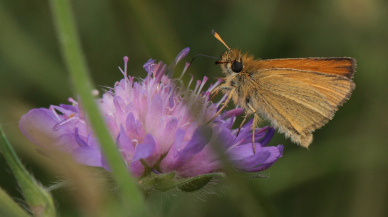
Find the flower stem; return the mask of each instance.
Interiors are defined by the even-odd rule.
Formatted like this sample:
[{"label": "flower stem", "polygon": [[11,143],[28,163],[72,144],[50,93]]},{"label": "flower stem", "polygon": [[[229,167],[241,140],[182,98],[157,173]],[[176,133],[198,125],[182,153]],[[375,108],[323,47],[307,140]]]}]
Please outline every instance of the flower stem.
[{"label": "flower stem", "polygon": [[69,0],[51,0],[51,4],[52,12],[56,22],[55,23],[60,42],[62,49],[62,53],[69,71],[76,92],[81,98],[83,107],[87,113],[94,132],[100,143],[103,151],[107,159],[112,170],[113,176],[121,192],[122,210],[126,210],[126,215],[137,216],[149,216],[148,210],[145,203],[143,195],[138,187],[137,182],[130,174],[126,165],[110,134],[103,118],[92,94],[93,85],[92,85],[85,59],[82,52],[71,9],[71,5]]},{"label": "flower stem", "polygon": [[0,188],[0,201],[1,199],[0,208],[0,216],[5,216],[24,217],[32,217],[20,207],[20,205],[15,202],[4,190]]},{"label": "flower stem", "polygon": [[[0,151],[2,152],[5,159],[16,179],[26,201],[30,209],[34,216],[51,217],[56,216],[56,211],[53,199],[50,193],[45,190],[34,178],[26,169],[18,157],[12,146],[8,140],[1,126],[0,127]],[[9,214],[3,216],[11,216],[9,215],[12,211],[13,215],[12,216],[28,216],[21,208],[9,201],[7,196],[5,192],[0,192],[0,196],[2,203],[6,203],[7,205],[1,207],[0,214],[5,212]]]}]

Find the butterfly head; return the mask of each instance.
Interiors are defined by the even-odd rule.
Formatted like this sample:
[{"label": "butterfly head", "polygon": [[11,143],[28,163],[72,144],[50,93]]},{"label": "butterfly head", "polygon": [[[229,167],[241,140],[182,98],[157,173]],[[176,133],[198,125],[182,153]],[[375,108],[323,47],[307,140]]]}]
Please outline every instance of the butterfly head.
[{"label": "butterfly head", "polygon": [[216,61],[216,64],[221,66],[222,69],[225,74],[228,75],[242,72],[244,67],[243,56],[240,50],[234,49],[230,49],[222,54],[221,59],[220,61]]}]

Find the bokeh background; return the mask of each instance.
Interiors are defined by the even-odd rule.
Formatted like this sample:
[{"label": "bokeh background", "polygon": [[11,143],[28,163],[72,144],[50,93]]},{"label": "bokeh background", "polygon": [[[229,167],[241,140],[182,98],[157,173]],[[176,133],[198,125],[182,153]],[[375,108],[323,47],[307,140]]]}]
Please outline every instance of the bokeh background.
[{"label": "bokeh background", "polygon": [[[263,211],[252,216],[324,216],[379,217],[388,216],[388,2],[383,0],[319,0],[315,1],[293,0],[195,1],[107,0],[72,1],[82,45],[96,87],[110,86],[123,77],[117,67],[123,65],[122,56],[130,56],[130,74],[141,77],[146,75],[141,66],[150,58],[171,62],[179,51],[185,47],[191,47],[191,52],[186,62],[197,53],[219,56],[226,48],[211,35],[211,29],[216,29],[232,49],[237,47],[260,58],[325,57],[351,56],[357,60],[357,71],[354,79],[357,86],[350,101],[340,108],[333,120],[322,129],[315,132],[315,139],[309,150],[296,146],[278,133],[271,144],[285,144],[284,157],[265,173],[269,178],[247,179],[260,202],[256,205]],[[47,171],[42,164],[36,163],[25,150],[34,146],[18,131],[18,121],[23,114],[34,107],[47,107],[51,104],[67,103],[67,97],[75,96],[62,59],[48,0],[0,0],[0,122],[29,170],[44,184],[48,185],[58,179],[57,175]],[[241,216],[246,197],[236,194],[234,200],[229,199],[227,187],[215,190],[209,189],[195,194],[173,193],[160,195],[152,202],[158,216]],[[189,72],[199,79],[206,75],[214,81],[223,75],[212,59],[197,58]],[[82,208],[73,204],[74,191],[61,191],[53,194],[62,216],[82,216]],[[0,156],[0,186],[16,199],[21,197],[13,176]]]}]

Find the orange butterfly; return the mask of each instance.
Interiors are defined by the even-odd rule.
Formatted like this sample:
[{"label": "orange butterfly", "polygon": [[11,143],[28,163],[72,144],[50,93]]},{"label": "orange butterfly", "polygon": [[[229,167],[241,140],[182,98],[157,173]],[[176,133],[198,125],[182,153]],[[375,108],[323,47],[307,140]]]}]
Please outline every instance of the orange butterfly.
[{"label": "orange butterfly", "polygon": [[244,122],[248,116],[254,115],[254,129],[262,118],[270,121],[271,125],[290,138],[294,142],[307,148],[312,143],[314,131],[320,128],[332,119],[339,106],[348,100],[355,88],[355,84],[352,79],[356,68],[356,63],[355,59],[347,57],[315,58],[301,58],[257,60],[247,54],[243,54],[240,50],[229,48],[217,33],[213,30],[213,35],[229,49],[221,55],[221,60],[216,62],[221,68],[226,77],[225,82],[212,92],[222,91],[230,95],[222,108],[218,111],[217,115],[225,108],[230,100],[245,109],[246,115]]}]

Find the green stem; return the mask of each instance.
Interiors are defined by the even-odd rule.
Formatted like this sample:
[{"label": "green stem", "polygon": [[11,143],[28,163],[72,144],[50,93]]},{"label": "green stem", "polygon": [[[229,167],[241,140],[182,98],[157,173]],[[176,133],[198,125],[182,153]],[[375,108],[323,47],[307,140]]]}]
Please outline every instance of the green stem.
[{"label": "green stem", "polygon": [[[26,169],[18,157],[12,146],[6,137],[4,131],[0,125],[0,150],[3,154],[6,161],[14,175],[17,181],[25,199],[30,209],[34,216],[47,217],[51,217],[56,216],[56,212],[54,203],[51,194],[44,189],[34,178]],[[14,206],[10,206],[9,208],[17,211]],[[1,193],[2,199],[6,199],[4,194]],[[5,209],[2,209],[1,213]],[[10,202],[9,205],[12,205]],[[2,203],[6,201],[2,201]]]},{"label": "green stem", "polygon": [[71,9],[71,5],[69,0],[51,0],[52,12],[56,22],[55,22],[64,58],[68,69],[76,92],[81,98],[83,107],[87,113],[94,132],[98,139],[105,155],[112,170],[113,176],[121,192],[122,208],[129,214],[133,216],[145,216],[149,215],[142,193],[138,187],[137,182],[130,174],[126,165],[116,145],[113,140],[92,94],[93,88],[84,56],[83,56]]},{"label": "green stem", "polygon": [[0,188],[0,201],[1,199],[0,208],[0,216],[4,216],[23,217],[30,217],[16,202],[12,200],[12,199],[4,190]]}]

